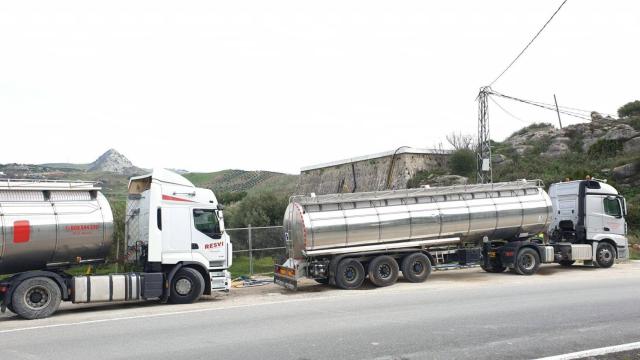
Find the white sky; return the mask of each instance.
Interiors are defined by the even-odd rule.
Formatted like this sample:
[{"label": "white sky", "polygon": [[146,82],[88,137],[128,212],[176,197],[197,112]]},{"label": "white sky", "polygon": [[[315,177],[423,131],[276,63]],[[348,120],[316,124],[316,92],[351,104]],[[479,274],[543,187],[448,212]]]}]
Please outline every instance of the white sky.
[{"label": "white sky", "polygon": [[[474,100],[479,87],[490,83],[507,65],[560,4],[562,0],[498,1],[170,1],[46,1],[0,1],[0,163],[90,162],[110,147],[116,148],[140,166],[182,168],[200,172],[232,168],[297,173],[301,166],[394,149],[400,146],[430,147],[452,131],[477,133],[477,104]],[[626,102],[640,98],[640,48],[640,1],[570,0],[524,56],[492,87],[502,93],[551,103],[555,92],[561,105],[613,113]],[[492,138],[500,140],[524,125],[490,104]],[[502,99],[501,104],[524,121],[557,121],[555,113],[520,106]],[[564,124],[580,121],[565,117]]]}]

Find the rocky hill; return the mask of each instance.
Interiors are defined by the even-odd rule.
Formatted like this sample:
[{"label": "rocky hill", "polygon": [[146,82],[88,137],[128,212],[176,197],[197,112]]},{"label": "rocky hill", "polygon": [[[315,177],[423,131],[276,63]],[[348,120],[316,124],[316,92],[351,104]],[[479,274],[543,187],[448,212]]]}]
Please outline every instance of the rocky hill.
[{"label": "rocky hill", "polygon": [[502,142],[494,142],[494,169],[499,178],[512,178],[524,175],[528,177],[538,177],[548,181],[557,181],[566,177],[573,178],[582,178],[587,175],[614,181],[623,188],[627,188],[640,186],[640,118],[634,117],[615,119],[592,113],[592,121],[569,126],[559,129],[550,124],[534,124],[518,131]]},{"label": "rocky hill", "polygon": [[109,172],[123,174],[140,172],[140,169],[133,165],[133,163],[123,155],[114,149],[110,149],[87,166],[87,171],[100,172]]}]

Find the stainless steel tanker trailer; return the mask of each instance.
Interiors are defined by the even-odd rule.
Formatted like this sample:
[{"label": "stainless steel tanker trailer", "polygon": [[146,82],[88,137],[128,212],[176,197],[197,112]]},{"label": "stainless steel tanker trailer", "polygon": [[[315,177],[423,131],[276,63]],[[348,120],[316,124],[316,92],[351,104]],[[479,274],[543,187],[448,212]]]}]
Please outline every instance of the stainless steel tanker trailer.
[{"label": "stainless steel tanker trailer", "polygon": [[613,187],[599,181],[580,181],[552,184],[550,189],[551,197],[545,192],[542,181],[521,181],[514,182],[373,192],[292,197],[283,220],[285,240],[289,257],[284,264],[275,266],[274,282],[295,291],[301,278],[311,278],[321,283],[329,283],[345,289],[358,288],[367,277],[376,287],[395,284],[400,272],[409,283],[425,281],[433,269],[478,265],[488,272],[501,272],[509,268],[523,275],[535,274],[541,264],[554,262],[569,266],[576,260],[601,267],[611,267],[616,259],[628,257],[625,220],[626,208],[624,200]]},{"label": "stainless steel tanker trailer", "polygon": [[71,276],[65,270],[74,265],[99,264],[105,263],[111,247],[113,228],[113,218],[109,203],[95,183],[22,180],[4,180],[0,182],[0,274],[11,275],[0,282],[0,305],[3,312],[8,309],[27,319],[47,317],[56,311],[61,301],[84,303],[154,299],[176,303],[188,303],[214,291],[229,291],[230,285],[231,245],[222,220],[222,209],[211,190],[197,188],[182,176],[160,168],[150,174],[132,178],[129,184],[126,220],[127,260],[139,271],[122,274]]}]

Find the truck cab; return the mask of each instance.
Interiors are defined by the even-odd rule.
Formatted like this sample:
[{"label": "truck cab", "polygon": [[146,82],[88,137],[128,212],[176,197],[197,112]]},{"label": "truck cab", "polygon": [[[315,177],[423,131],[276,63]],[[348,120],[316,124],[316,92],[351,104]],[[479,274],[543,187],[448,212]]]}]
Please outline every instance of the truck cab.
[{"label": "truck cab", "polygon": [[229,236],[224,230],[223,207],[219,204],[213,192],[208,189],[198,188],[185,178],[168,170],[156,169],[151,174],[130,178],[125,227],[128,251],[127,255],[128,261],[141,265],[145,272],[165,271],[178,265],[191,267],[199,271],[207,281],[204,293],[209,294],[213,291],[229,291],[231,282],[228,270],[232,262],[232,246]]},{"label": "truck cab", "polygon": [[[612,264],[615,258],[628,258],[627,225],[625,219],[626,211],[626,201],[613,186],[598,180],[583,180],[557,183],[550,185],[549,193],[553,206],[553,217],[548,230],[550,244],[573,244],[590,245],[592,251],[585,253],[585,257],[591,255],[591,259],[578,259],[578,260],[595,261],[596,265],[600,262],[607,265]],[[567,261],[577,260],[572,258]]]}]

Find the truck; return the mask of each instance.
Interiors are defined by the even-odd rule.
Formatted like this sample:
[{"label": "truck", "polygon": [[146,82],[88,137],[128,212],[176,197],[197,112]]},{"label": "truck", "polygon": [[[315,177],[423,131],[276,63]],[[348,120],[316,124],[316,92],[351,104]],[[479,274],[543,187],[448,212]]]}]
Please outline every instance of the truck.
[{"label": "truck", "polygon": [[0,281],[0,311],[8,309],[26,319],[43,318],[52,315],[63,301],[78,303],[151,300],[181,304],[194,302],[203,295],[220,291],[229,292],[231,284],[229,268],[232,264],[232,244],[224,229],[223,209],[210,189],[197,188],[183,176],[164,169],[156,169],[149,174],[131,178],[128,187],[125,221],[126,244],[123,257],[131,271],[101,275],[70,275],[68,270],[71,266],[104,264],[110,254],[113,234],[113,217],[110,205],[97,183],[74,181],[8,180],[0,181],[0,274],[9,275]]},{"label": "truck", "polygon": [[380,287],[393,285],[401,274],[408,283],[426,281],[432,270],[479,266],[487,272],[498,273],[510,269],[521,275],[534,275],[542,263],[556,263],[570,267],[578,259],[586,265],[608,268],[618,259],[628,258],[628,244],[626,236],[626,201],[613,187],[600,180],[571,181],[551,184],[548,194],[541,180],[520,180],[508,182],[372,192],[293,196],[285,212],[283,223],[288,259],[281,265],[275,265],[273,282],[295,291],[301,279],[309,278],[323,284],[331,284],[343,289],[357,289],[368,278],[373,285]]}]

